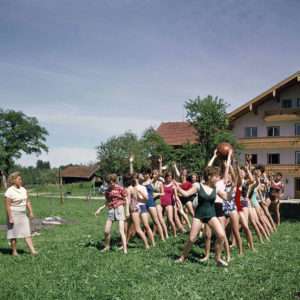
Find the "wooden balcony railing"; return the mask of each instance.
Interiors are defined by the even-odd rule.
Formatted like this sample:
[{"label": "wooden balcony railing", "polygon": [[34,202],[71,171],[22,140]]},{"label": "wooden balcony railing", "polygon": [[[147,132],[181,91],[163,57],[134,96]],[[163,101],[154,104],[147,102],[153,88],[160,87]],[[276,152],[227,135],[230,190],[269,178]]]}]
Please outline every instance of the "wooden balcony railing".
[{"label": "wooden balcony railing", "polygon": [[289,137],[269,137],[247,138],[243,138],[238,140],[240,145],[245,149],[300,149],[300,136],[291,136]]},{"label": "wooden balcony railing", "polygon": [[285,164],[273,165],[268,164],[268,165],[265,166],[267,172],[269,173],[273,173],[280,172],[285,176],[291,176],[300,177],[300,165]]}]

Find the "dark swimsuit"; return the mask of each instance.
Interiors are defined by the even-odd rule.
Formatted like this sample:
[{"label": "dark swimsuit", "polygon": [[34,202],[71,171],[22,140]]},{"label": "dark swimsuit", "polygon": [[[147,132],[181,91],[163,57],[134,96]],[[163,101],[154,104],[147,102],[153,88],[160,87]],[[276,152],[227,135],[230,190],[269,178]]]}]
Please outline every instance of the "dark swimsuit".
[{"label": "dark swimsuit", "polygon": [[200,187],[198,191],[198,205],[195,211],[195,218],[200,219],[203,223],[208,223],[210,219],[216,216],[215,205],[216,193],[216,189],[215,187],[212,191],[210,195],[209,193],[208,195],[200,183]]}]

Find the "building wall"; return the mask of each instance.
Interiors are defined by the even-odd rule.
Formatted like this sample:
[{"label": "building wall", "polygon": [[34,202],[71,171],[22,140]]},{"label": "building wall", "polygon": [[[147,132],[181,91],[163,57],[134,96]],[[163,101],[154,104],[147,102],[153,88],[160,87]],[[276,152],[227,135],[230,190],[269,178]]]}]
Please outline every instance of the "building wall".
[{"label": "building wall", "polygon": [[[280,101],[272,99],[259,106],[256,113],[252,111],[242,116],[233,122],[233,128],[232,130],[235,136],[239,139],[245,138],[245,127],[257,127],[257,138],[267,137],[267,127],[272,126],[280,126],[280,136],[283,137],[295,136],[295,124],[300,122],[293,122],[289,121],[281,122],[264,122],[265,111],[273,111],[278,109],[282,109],[281,102],[284,99],[293,99],[293,108],[296,108],[296,104],[297,98],[300,98],[300,84],[297,84],[281,92],[278,97]],[[295,164],[295,151],[300,151],[300,149],[276,149],[254,149],[248,150],[246,149],[241,152],[241,159],[244,163],[245,154],[257,154],[258,164],[262,164],[266,165],[268,162],[267,158],[269,153],[280,153],[280,164]],[[285,194],[286,198],[293,198],[295,194],[295,181],[293,176],[285,176],[284,181],[286,185],[286,189]]]}]

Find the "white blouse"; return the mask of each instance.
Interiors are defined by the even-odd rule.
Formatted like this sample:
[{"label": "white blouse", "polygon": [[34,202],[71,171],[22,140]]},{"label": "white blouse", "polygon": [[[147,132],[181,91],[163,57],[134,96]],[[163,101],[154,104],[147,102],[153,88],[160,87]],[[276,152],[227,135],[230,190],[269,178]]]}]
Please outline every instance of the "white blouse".
[{"label": "white blouse", "polygon": [[27,192],[25,188],[23,187],[17,188],[16,186],[12,186],[8,188],[5,193],[5,197],[10,199],[11,201],[11,210],[13,211],[17,211],[21,212],[26,211],[27,196]]}]

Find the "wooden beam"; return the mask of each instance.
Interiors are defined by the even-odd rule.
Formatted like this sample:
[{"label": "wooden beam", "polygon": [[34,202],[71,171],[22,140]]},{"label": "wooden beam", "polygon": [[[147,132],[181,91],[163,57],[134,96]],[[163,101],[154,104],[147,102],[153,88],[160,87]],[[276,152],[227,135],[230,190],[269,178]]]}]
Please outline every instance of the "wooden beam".
[{"label": "wooden beam", "polygon": [[253,105],[254,104],[250,103],[249,108],[250,111],[252,111],[253,107]]},{"label": "wooden beam", "polygon": [[273,96],[273,98],[276,98],[276,90],[275,88],[272,92]]},{"label": "wooden beam", "polygon": [[297,82],[300,82],[300,75],[298,76],[297,77]]}]

